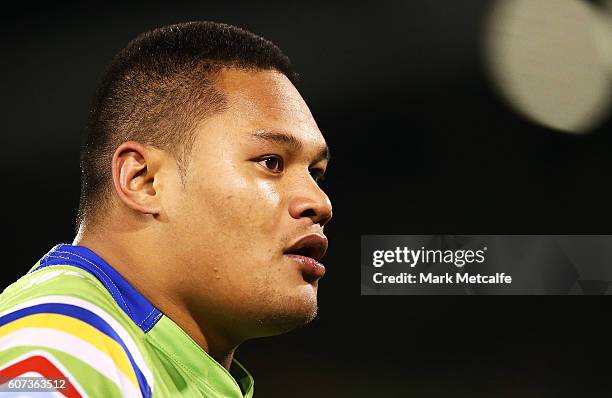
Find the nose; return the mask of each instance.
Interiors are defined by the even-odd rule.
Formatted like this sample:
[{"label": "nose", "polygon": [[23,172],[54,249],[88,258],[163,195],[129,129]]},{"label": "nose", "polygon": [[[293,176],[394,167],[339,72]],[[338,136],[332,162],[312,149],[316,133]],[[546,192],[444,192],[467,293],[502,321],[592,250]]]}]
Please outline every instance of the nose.
[{"label": "nose", "polygon": [[289,214],[295,219],[310,218],[314,224],[318,224],[322,227],[332,219],[332,205],[330,199],[318,185],[313,183],[306,192],[302,190],[293,197],[289,204]]}]

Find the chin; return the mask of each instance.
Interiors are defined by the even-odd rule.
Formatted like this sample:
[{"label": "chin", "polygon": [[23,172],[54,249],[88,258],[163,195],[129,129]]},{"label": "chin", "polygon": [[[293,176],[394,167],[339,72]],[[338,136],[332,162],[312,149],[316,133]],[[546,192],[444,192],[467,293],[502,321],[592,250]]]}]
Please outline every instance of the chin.
[{"label": "chin", "polygon": [[261,337],[281,334],[308,324],[316,317],[318,310],[316,291],[313,293],[311,287],[311,293],[305,292],[299,295],[290,295],[286,297],[278,298],[272,302],[266,303],[273,305],[267,307],[257,318],[258,327],[262,332]]},{"label": "chin", "polygon": [[311,322],[317,316],[317,308],[309,312],[303,312],[299,313],[295,312],[291,313],[281,313],[273,314],[264,318],[260,318],[261,332],[261,337],[268,336],[279,335],[304,326]]},{"label": "chin", "polygon": [[281,334],[308,324],[316,317],[318,310],[317,296],[318,280],[310,283],[303,280],[301,274],[290,272],[290,276],[268,273],[258,280],[249,297],[243,303],[249,302],[248,317],[255,330],[251,329],[257,337],[271,336]]}]

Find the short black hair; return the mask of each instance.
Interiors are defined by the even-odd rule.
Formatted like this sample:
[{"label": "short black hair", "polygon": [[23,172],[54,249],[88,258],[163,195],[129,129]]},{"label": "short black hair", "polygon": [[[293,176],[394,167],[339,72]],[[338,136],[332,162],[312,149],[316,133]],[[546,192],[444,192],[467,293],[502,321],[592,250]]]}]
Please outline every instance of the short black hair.
[{"label": "short black hair", "polygon": [[196,125],[207,117],[226,109],[226,97],[214,83],[215,76],[222,68],[234,68],[246,70],[274,70],[284,74],[295,86],[298,77],[288,57],[273,43],[244,29],[221,23],[206,21],[196,21],[165,26],[143,33],[127,44],[111,61],[96,90],[88,118],[87,133],[83,142],[80,161],[82,177],[81,193],[76,228],[87,218],[93,217],[106,205],[112,186],[111,162],[114,151],[121,143],[132,140],[169,151],[175,158],[183,174],[194,141]]}]

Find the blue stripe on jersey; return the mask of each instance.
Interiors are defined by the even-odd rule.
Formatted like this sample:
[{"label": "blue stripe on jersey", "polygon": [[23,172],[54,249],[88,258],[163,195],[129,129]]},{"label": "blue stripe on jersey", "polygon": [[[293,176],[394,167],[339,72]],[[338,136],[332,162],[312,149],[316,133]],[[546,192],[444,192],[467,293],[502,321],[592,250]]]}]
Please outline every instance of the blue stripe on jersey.
[{"label": "blue stripe on jersey", "polygon": [[[143,397],[151,397],[151,389],[146,380],[142,372],[136,364],[130,352],[120,337],[110,325],[106,321],[96,314],[84,308],[70,304],[58,303],[44,303],[20,309],[0,317],[0,327],[13,321],[30,315],[44,313],[62,314],[82,321],[90,325],[111,338],[121,346],[127,355],[136,375],[139,385]],[[35,344],[35,340],[31,343]]]},{"label": "blue stripe on jersey", "polygon": [[36,269],[57,265],[71,265],[93,274],[106,288],[117,303],[132,320],[137,325],[146,333],[155,325],[163,314],[132,286],[110,265],[92,251],[85,247],[66,244],[58,244],[40,260],[40,265]]}]

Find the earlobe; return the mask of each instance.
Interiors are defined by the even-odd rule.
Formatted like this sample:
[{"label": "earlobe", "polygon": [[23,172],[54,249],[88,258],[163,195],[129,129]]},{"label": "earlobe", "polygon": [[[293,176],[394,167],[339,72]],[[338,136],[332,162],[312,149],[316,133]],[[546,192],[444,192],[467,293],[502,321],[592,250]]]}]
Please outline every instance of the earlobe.
[{"label": "earlobe", "polygon": [[160,213],[159,204],[159,198],[154,187],[157,169],[157,160],[154,151],[137,142],[130,141],[122,144],[115,150],[112,161],[112,173],[114,190],[122,203],[131,209],[144,214],[149,214],[156,215]]}]

